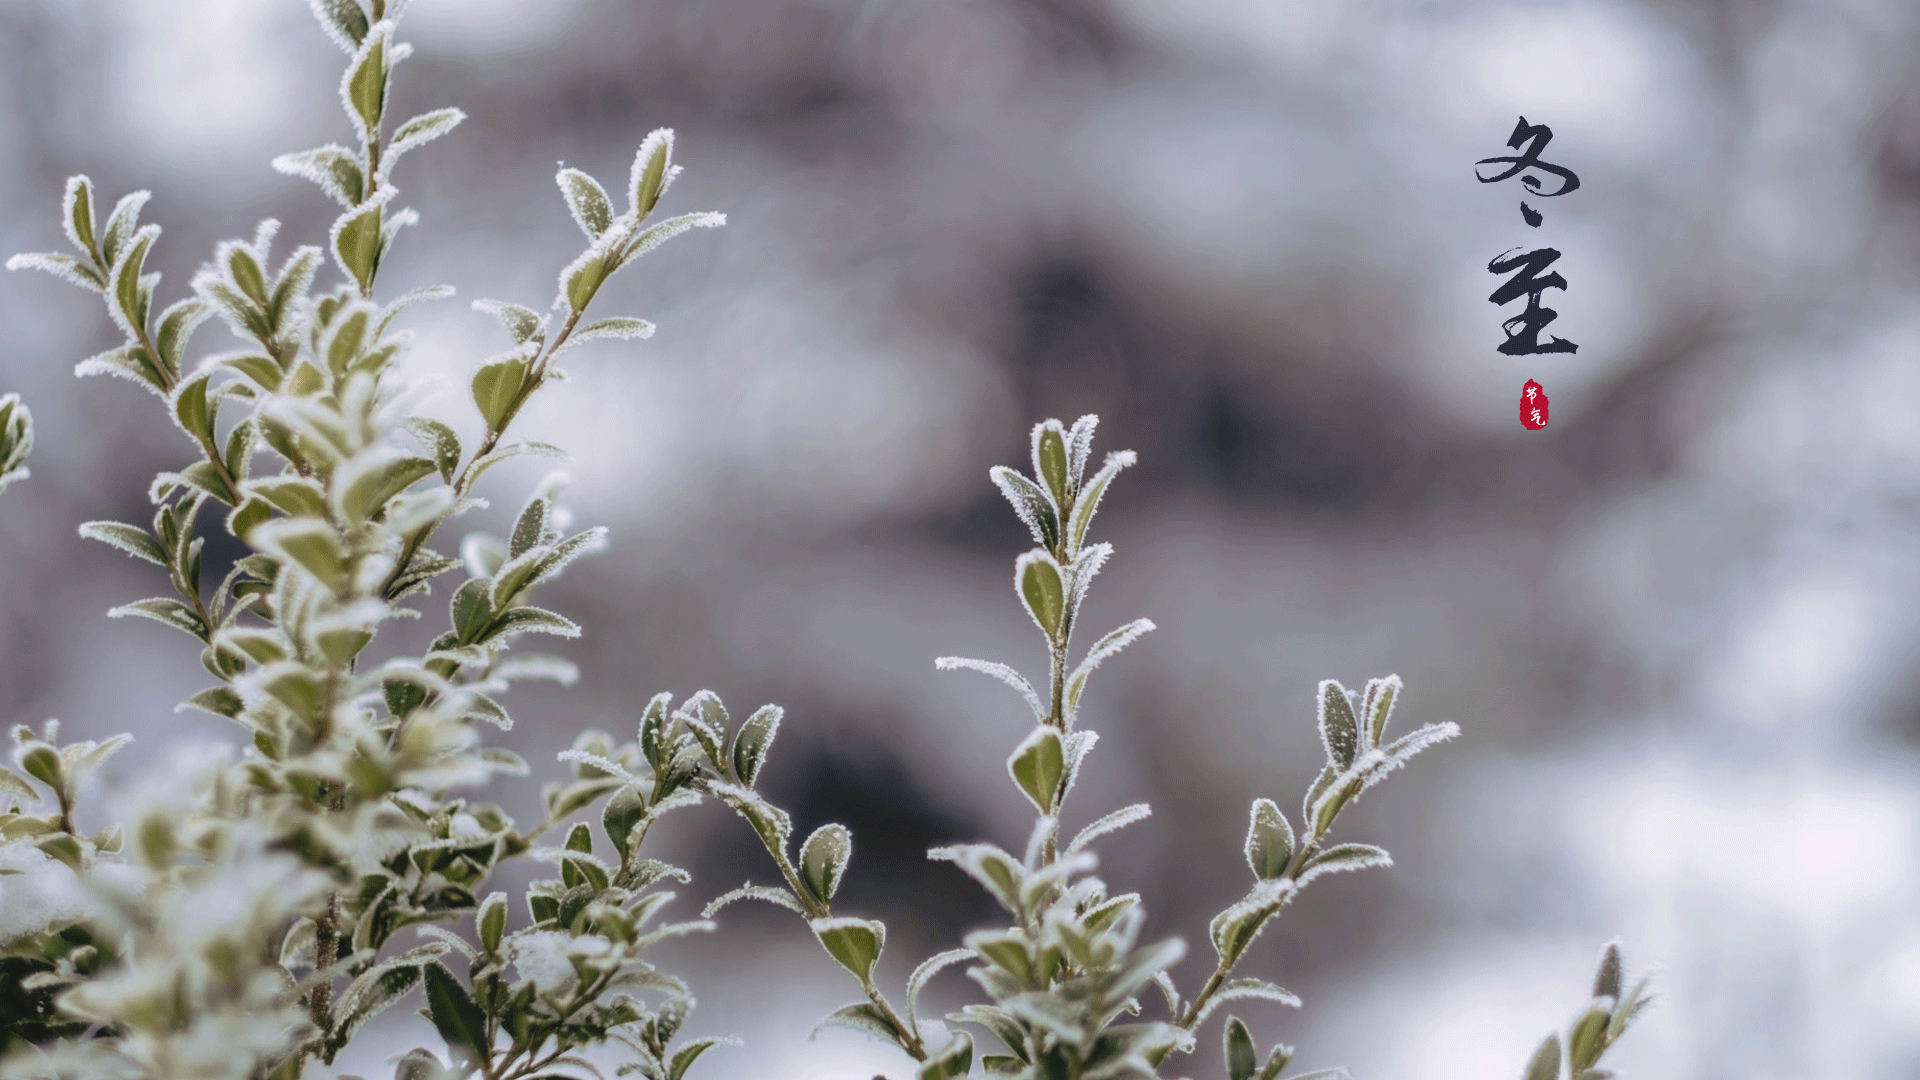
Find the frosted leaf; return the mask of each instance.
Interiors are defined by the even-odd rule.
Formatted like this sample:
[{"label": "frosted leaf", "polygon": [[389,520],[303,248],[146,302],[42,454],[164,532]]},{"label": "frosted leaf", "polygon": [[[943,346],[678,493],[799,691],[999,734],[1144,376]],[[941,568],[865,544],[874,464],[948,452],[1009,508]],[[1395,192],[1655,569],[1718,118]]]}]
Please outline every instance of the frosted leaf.
[{"label": "frosted leaf", "polygon": [[1069,608],[1068,625],[1072,625],[1094,579],[1114,550],[1110,543],[1099,543],[1082,549],[1072,562],[1072,582]]},{"label": "frosted leaf", "polygon": [[411,118],[396,129],[386,150],[382,166],[382,176],[390,174],[394,163],[402,155],[450,132],[467,118],[462,110],[450,107],[434,110]]},{"label": "frosted leaf", "polygon": [[916,1016],[917,999],[927,982],[940,971],[956,963],[974,958],[975,954],[969,949],[961,948],[942,952],[917,966],[908,979],[906,989],[906,1006],[908,1025],[916,1034],[920,1034],[921,1027]]},{"label": "frosted leaf", "polygon": [[109,521],[89,521],[79,527],[79,536],[106,543],[132,556],[165,568],[169,565],[167,551],[153,535],[135,526]]},{"label": "frosted leaf", "polygon": [[936,658],[936,670],[972,670],[988,675],[1005,683],[1021,694],[1038,720],[1046,719],[1046,709],[1031,683],[1010,666],[1006,664],[965,657],[947,656]]},{"label": "frosted leaf", "polygon": [[1016,916],[1020,913],[1020,894],[1027,877],[1026,870],[1012,855],[992,844],[977,843],[937,847],[929,850],[928,859],[939,861],[951,861],[980,883],[1005,907]]},{"label": "frosted leaf", "polygon": [[642,141],[631,167],[628,190],[629,200],[629,214],[638,221],[650,213],[681,170],[671,162],[674,134],[671,128],[658,128],[650,132]]},{"label": "frosted leaf", "polygon": [[1067,625],[1068,607],[1066,572],[1048,551],[1035,549],[1017,557],[1015,568],[1016,593],[1036,625],[1052,640],[1061,640]]},{"label": "frosted leaf", "polygon": [[91,180],[82,173],[69,177],[63,192],[62,213],[62,226],[70,242],[77,252],[90,253],[95,246],[94,225],[94,194]]},{"label": "frosted leaf", "polygon": [[1112,833],[1151,816],[1151,807],[1145,803],[1137,803],[1105,815],[1079,832],[1065,849],[1068,854],[1075,854],[1097,838]]},{"label": "frosted leaf", "polygon": [[556,175],[556,181],[571,214],[577,225],[590,240],[599,238],[611,225],[614,215],[606,192],[597,181],[583,171],[573,168],[561,168]]},{"label": "frosted leaf", "polygon": [[666,219],[642,231],[623,249],[619,252],[618,265],[622,265],[650,252],[671,238],[694,228],[723,227],[727,222],[727,215],[717,212],[695,212]]},{"label": "frosted leaf", "polygon": [[651,337],[655,331],[655,325],[643,319],[628,317],[612,317],[596,321],[576,331],[570,339],[570,343],[605,339],[622,340],[643,339]]},{"label": "frosted leaf", "polygon": [[328,36],[345,51],[350,54],[354,53],[365,36],[372,22],[362,0],[309,0],[315,16]]},{"label": "frosted leaf", "polygon": [[563,762],[587,764],[627,782],[632,782],[636,779],[624,766],[603,756],[580,750],[570,749],[556,753],[556,759]]},{"label": "frosted leaf", "polygon": [[1317,725],[1329,764],[1342,771],[1353,767],[1359,747],[1358,723],[1344,689],[1337,680],[1322,680],[1318,686],[1316,697]]},{"label": "frosted leaf", "polygon": [[382,220],[385,206],[397,196],[398,190],[388,185],[380,189],[358,206],[337,218],[330,228],[329,247],[337,265],[345,276],[364,290],[369,286],[381,252],[383,236]]},{"label": "frosted leaf", "polygon": [[718,911],[739,900],[752,899],[774,904],[805,916],[806,911],[792,893],[785,889],[763,886],[756,886],[749,883],[719,896],[709,903],[702,911],[703,918],[712,918]]},{"label": "frosted leaf", "polygon": [[1362,784],[1362,790],[1372,787],[1394,771],[1404,766],[1415,756],[1430,747],[1459,736],[1459,727],[1451,721],[1426,725],[1377,751],[1370,752],[1365,761],[1365,777]]},{"label": "frosted leaf", "polygon": [[1167,1004],[1169,1014],[1178,1015],[1181,1009],[1181,999],[1171,977],[1166,971],[1162,970],[1156,973],[1153,980],[1162,992]]},{"label": "frosted leaf", "polygon": [[385,108],[390,79],[391,62],[402,57],[391,54],[399,51],[390,49],[391,37],[395,27],[391,20],[383,20],[372,25],[360,41],[342,75],[339,87],[341,101],[348,118],[353,121],[364,143],[376,140]]},{"label": "frosted leaf", "polygon": [[1343,843],[1323,850],[1308,861],[1294,882],[1301,888],[1317,877],[1330,873],[1351,871],[1380,866],[1392,866],[1392,859],[1385,850],[1373,845],[1358,843]]},{"label": "frosted leaf", "polygon": [[1107,659],[1117,654],[1134,641],[1157,628],[1150,619],[1135,620],[1107,634],[1092,646],[1085,657],[1067,678],[1064,691],[1066,710],[1069,719],[1076,715],[1079,702],[1091,673]]},{"label": "frosted leaf", "polygon": [[543,337],[547,322],[547,317],[523,306],[494,300],[481,299],[473,302],[473,310],[492,315],[506,328],[517,344],[523,345],[537,337]]},{"label": "frosted leaf", "polygon": [[1295,1008],[1301,1007],[1302,1002],[1295,994],[1267,981],[1253,978],[1239,978],[1226,982],[1197,1014],[1195,1021],[1196,1027],[1221,1005],[1232,1000],[1259,999],[1272,1001]]},{"label": "frosted leaf", "polygon": [[358,156],[339,144],[329,144],[311,150],[279,155],[270,164],[280,173],[305,179],[319,186],[327,195],[348,209],[357,205],[364,195],[368,185]]},{"label": "frosted leaf", "polygon": [[1083,545],[1092,520],[1106,489],[1121,470],[1135,463],[1137,457],[1132,450],[1109,453],[1101,469],[1085,484],[1077,497],[1068,527],[1068,537],[1071,547],[1076,550]]},{"label": "frosted leaf", "polygon": [[1072,487],[1068,472],[1068,455],[1065,429],[1058,419],[1049,419],[1036,424],[1030,432],[1032,476],[1052,497],[1057,506],[1066,506],[1071,499]]},{"label": "frosted leaf", "polygon": [[388,327],[397,315],[417,303],[453,298],[457,292],[452,285],[442,284],[415,288],[393,299],[381,308],[374,333],[375,339],[385,336]]},{"label": "frosted leaf", "polygon": [[1085,414],[1077,419],[1068,431],[1066,440],[1069,457],[1069,474],[1072,486],[1077,493],[1080,488],[1090,456],[1092,442],[1100,419],[1094,414]]},{"label": "frosted leaf", "polygon": [[1029,529],[1038,545],[1050,549],[1057,545],[1059,528],[1058,513],[1049,494],[1031,480],[1012,469],[1002,466],[990,468],[990,479],[1001,491],[1022,521]]},{"label": "frosted leaf", "polygon": [[74,257],[56,253],[26,253],[11,256],[6,264],[8,270],[35,269],[51,274],[79,287],[98,293],[104,292],[104,283],[97,271]]},{"label": "frosted leaf", "polygon": [[1383,736],[1393,709],[1404,690],[1402,679],[1396,674],[1369,680],[1357,715],[1364,727],[1367,747],[1378,747]]},{"label": "frosted leaf", "polygon": [[1066,758],[1066,771],[1062,789],[1062,799],[1073,789],[1085,758],[1097,743],[1099,738],[1098,733],[1090,730],[1072,732],[1065,736],[1063,741]]}]

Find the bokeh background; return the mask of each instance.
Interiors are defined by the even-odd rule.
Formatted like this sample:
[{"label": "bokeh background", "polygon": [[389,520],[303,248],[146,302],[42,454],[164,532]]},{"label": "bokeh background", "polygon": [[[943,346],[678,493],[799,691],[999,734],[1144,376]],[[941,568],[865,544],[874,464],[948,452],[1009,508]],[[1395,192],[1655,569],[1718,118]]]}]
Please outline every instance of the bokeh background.
[{"label": "bokeh background", "polygon": [[[1406,677],[1400,723],[1455,719],[1465,732],[1351,811],[1343,833],[1389,846],[1397,866],[1318,884],[1261,940],[1251,964],[1304,996],[1304,1011],[1251,1006],[1256,1034],[1377,1080],[1505,1077],[1579,1003],[1599,944],[1623,934],[1631,967],[1657,969],[1661,1003],[1616,1055],[1626,1076],[1890,1079],[1920,1074],[1920,681],[1914,678],[1920,460],[1920,87],[1914,6],[1895,0],[1446,3],[1298,0],[416,0],[395,112],[459,104],[469,123],[404,163],[396,180],[425,221],[398,245],[387,288],[453,281],[463,298],[418,315],[415,366],[444,380],[425,408],[471,427],[464,376],[504,343],[471,297],[542,303],[580,241],[550,180],[557,160],[618,181],[647,129],[675,126],[686,170],[671,209],[725,209],[730,227],[680,239],[616,282],[605,308],[657,321],[653,341],[583,353],[525,426],[570,448],[575,518],[612,526],[614,548],[570,573],[548,599],[586,625],[579,687],[517,691],[513,741],[537,766],[589,725],[628,736],[646,695],[713,687],[739,710],[776,700],[789,709],[766,783],[806,829],[831,818],[854,826],[857,851],[841,907],[890,919],[889,980],[991,913],[958,871],[922,859],[929,844],[985,837],[1016,846],[1027,824],[1001,763],[1026,726],[1019,701],[984,678],[934,672],[932,657],[957,652],[1039,667],[1041,646],[1008,587],[1025,534],[985,478],[990,464],[1021,462],[1034,420],[1100,413],[1100,448],[1139,451],[1098,522],[1119,550],[1088,606],[1089,628],[1149,615],[1161,628],[1099,674],[1083,717],[1104,736],[1077,801],[1081,818],[1145,797],[1156,815],[1106,851],[1105,878],[1149,897],[1153,931],[1188,937],[1187,986],[1206,974],[1205,918],[1245,889],[1239,846],[1253,796],[1293,806],[1318,767],[1310,699],[1318,678]],[[296,0],[3,0],[0,19],[0,239],[8,252],[55,247],[61,178],[85,170],[108,196],[150,185],[170,298],[221,239],[278,216],[287,242],[323,238],[332,204],[266,165],[274,154],[347,139],[334,88],[342,58]],[[40,422],[32,478],[0,500],[0,713],[139,738],[95,806],[183,777],[231,728],[170,706],[204,681],[185,638],[101,613],[157,587],[144,567],[73,536],[84,519],[145,520],[145,478],[185,459],[151,399],[126,384],[72,379],[72,363],[118,341],[91,299],[39,275],[0,279],[0,388],[23,392]],[[805,1033],[855,992],[790,915],[738,906],[721,936],[669,953],[701,992],[695,1027],[749,1038],[701,1066],[708,1077],[900,1077],[904,1061],[848,1032]],[[1577,356],[1502,358],[1489,258],[1530,243],[1558,247],[1569,291],[1548,297]],[[767,869],[740,822],[712,806],[677,820],[665,848],[699,873],[684,909]],[[1548,155],[1584,181],[1527,230],[1516,185],[1473,181],[1521,115],[1556,132]],[[371,1072],[426,1031],[396,1011],[350,1066]],[[1514,406],[1528,377],[1552,395],[1551,427],[1522,432]],[[500,471],[490,493],[504,513],[540,473]],[[1216,1031],[1187,1072],[1217,1074]],[[501,797],[531,815],[532,782]]]}]

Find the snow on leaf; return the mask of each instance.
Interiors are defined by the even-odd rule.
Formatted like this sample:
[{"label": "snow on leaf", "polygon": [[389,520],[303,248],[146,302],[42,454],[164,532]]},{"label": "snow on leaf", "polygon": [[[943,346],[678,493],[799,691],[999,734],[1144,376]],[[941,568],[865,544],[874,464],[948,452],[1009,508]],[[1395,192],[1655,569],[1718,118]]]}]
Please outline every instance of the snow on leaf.
[{"label": "snow on leaf", "polygon": [[1046,710],[1033,686],[1013,668],[1006,664],[965,657],[946,656],[937,658],[935,662],[937,670],[972,670],[988,675],[1005,683],[1020,693],[1029,705],[1037,720],[1046,719]]}]

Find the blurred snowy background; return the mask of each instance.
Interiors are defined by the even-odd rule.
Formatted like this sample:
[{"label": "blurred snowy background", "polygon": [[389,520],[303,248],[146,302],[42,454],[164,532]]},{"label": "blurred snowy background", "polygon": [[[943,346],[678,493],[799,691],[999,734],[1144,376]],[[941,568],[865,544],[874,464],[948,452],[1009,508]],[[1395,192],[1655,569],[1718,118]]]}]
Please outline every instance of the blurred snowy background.
[{"label": "blurred snowy background", "polygon": [[[1628,1077],[1867,1080],[1920,1074],[1920,624],[1920,296],[1920,11],[1898,0],[1439,3],[1301,0],[415,0],[396,111],[459,104],[470,122],[403,165],[396,180],[425,223],[400,242],[387,289],[450,280],[463,298],[419,316],[418,365],[448,378],[432,409],[465,420],[464,374],[502,343],[472,297],[542,303],[580,241],[550,180],[557,160],[617,179],[648,128],[676,126],[686,172],[669,209],[725,209],[730,227],[682,239],[618,282],[605,309],[659,322],[654,341],[584,353],[527,426],[572,448],[576,518],[613,526],[614,549],[568,575],[553,602],[586,625],[580,687],[515,694],[516,743],[537,766],[589,724],[630,736],[638,702],[661,688],[789,709],[767,782],[804,828],[834,818],[857,833],[844,909],[892,919],[888,979],[990,913],[956,870],[921,859],[931,843],[1025,837],[1001,762],[1026,725],[1018,701],[983,678],[934,672],[933,656],[961,652],[1035,665],[1040,648],[1008,585],[1025,534],[985,478],[989,465],[1022,461],[1033,420],[1101,413],[1100,448],[1140,451],[1100,519],[1119,552],[1091,602],[1090,628],[1148,615],[1162,627],[1095,681],[1085,720],[1106,735],[1078,804],[1084,818],[1145,795],[1157,812],[1103,874],[1149,896],[1154,928],[1195,944],[1180,981],[1205,976],[1205,918],[1245,888],[1239,846],[1252,796],[1293,806],[1317,769],[1310,696],[1319,677],[1405,676],[1401,723],[1457,719],[1465,734],[1359,805],[1342,832],[1392,848],[1399,866],[1318,885],[1269,932],[1252,963],[1306,998],[1302,1012],[1246,1008],[1258,1035],[1373,1080],[1504,1078],[1579,1002],[1599,943],[1622,933],[1632,967],[1658,969],[1662,1001],[1615,1062]],[[334,95],[341,58],[296,0],[0,0],[0,247],[53,247],[61,178],[85,170],[108,196],[150,185],[170,299],[219,240],[278,215],[298,243],[322,238],[332,205],[266,161],[348,135]],[[0,389],[22,391],[40,422],[32,478],[0,500],[0,711],[8,721],[60,716],[74,735],[137,732],[108,800],[236,732],[167,706],[204,682],[184,637],[101,614],[157,587],[147,568],[73,536],[83,519],[145,520],[145,478],[184,459],[181,441],[136,388],[71,378],[72,363],[117,341],[91,299],[37,275],[0,278]],[[901,1076],[903,1062],[851,1033],[804,1034],[855,991],[788,915],[728,910],[731,937],[679,950],[703,998],[693,1028],[748,1036],[701,1067],[709,1078]],[[1529,242],[1557,246],[1570,290],[1548,296],[1578,356],[1504,358],[1487,259]],[[1522,114],[1556,132],[1547,156],[1583,179],[1536,233],[1520,225],[1517,186],[1473,182]],[[675,821],[671,854],[696,866],[695,902],[767,870],[743,826],[717,807]],[[1553,396],[1552,427],[1523,433],[1514,406],[1527,377]],[[412,1046],[420,1022],[393,1015],[355,1068]],[[500,472],[488,494],[512,507],[538,474]],[[944,921],[917,934],[900,916],[913,903]],[[1216,1032],[1192,1072],[1215,1075]],[[532,814],[531,782],[506,802]]]}]

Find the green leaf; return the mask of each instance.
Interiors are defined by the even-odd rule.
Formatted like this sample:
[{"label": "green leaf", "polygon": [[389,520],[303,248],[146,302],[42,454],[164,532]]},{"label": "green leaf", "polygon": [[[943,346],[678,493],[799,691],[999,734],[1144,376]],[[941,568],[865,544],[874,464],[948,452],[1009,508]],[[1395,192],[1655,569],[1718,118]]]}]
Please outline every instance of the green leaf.
[{"label": "green leaf", "polygon": [[376,24],[366,34],[344,74],[341,89],[342,96],[349,108],[350,118],[356,120],[364,138],[370,141],[379,130],[385,107],[390,74],[389,55],[390,24]]},{"label": "green leaf", "polygon": [[1041,546],[1051,551],[1059,547],[1061,531],[1059,513],[1050,496],[1037,484],[1015,470],[1002,466],[995,466],[990,471],[990,477]]},{"label": "green leaf", "polygon": [[367,463],[365,467],[352,470],[342,469],[334,478],[338,508],[345,519],[355,523],[369,520],[399,493],[437,470],[436,462],[425,457],[403,456],[370,459],[361,455]]},{"label": "green leaf", "polygon": [[1284,1044],[1277,1044],[1270,1052],[1266,1062],[1262,1067],[1258,1075],[1258,1080],[1276,1080],[1291,1061],[1294,1051],[1294,1047]]},{"label": "green leaf", "polygon": [[1569,1070],[1577,1074],[1594,1066],[1607,1048],[1606,1034],[1611,1016],[1612,1000],[1596,998],[1571,1026],[1566,1038],[1566,1053]]},{"label": "green leaf", "polygon": [[667,1080],[683,1080],[689,1068],[706,1050],[716,1045],[729,1044],[737,1044],[737,1040],[721,1037],[708,1036],[693,1040],[679,1047],[673,1054],[669,1066]]},{"label": "green leaf", "polygon": [[208,629],[195,612],[181,601],[169,598],[150,598],[114,608],[108,612],[109,617],[116,618],[135,616],[147,618],[181,630],[203,641],[207,639]]},{"label": "green leaf", "polygon": [[413,963],[383,967],[367,974],[373,976],[363,983],[358,979],[340,1004],[336,1024],[327,1041],[328,1048],[336,1052],[345,1047],[366,1023],[407,994],[420,982],[421,968]]},{"label": "green leaf", "polygon": [[1277,909],[1280,893],[1272,896],[1260,895],[1256,889],[1256,894],[1227,908],[1213,919],[1209,928],[1210,938],[1224,965],[1230,967],[1237,962],[1259,934],[1270,917]]},{"label": "green leaf", "polygon": [[815,1034],[828,1027],[841,1027],[851,1029],[904,1048],[892,1025],[878,1008],[869,1002],[859,1002],[837,1010],[821,1021],[815,1030]]},{"label": "green leaf", "polygon": [[342,206],[351,209],[364,199],[367,185],[361,163],[356,155],[342,146],[331,144],[309,151],[281,155],[272,161],[272,167],[282,174],[300,177],[314,183]]},{"label": "green leaf", "polygon": [[1560,1074],[1561,1048],[1557,1036],[1549,1035],[1539,1045],[1530,1060],[1524,1075],[1524,1080],[1557,1080]]},{"label": "green leaf", "polygon": [[562,296],[570,311],[577,314],[585,310],[614,267],[611,253],[602,239],[591,245],[561,272],[560,280]]},{"label": "green leaf", "polygon": [[1037,625],[1055,642],[1062,640],[1066,613],[1066,595],[1063,570],[1051,555],[1044,551],[1034,550],[1020,556],[1016,563],[1016,585],[1019,596]]},{"label": "green leaf", "polygon": [[595,321],[577,330],[570,338],[570,343],[579,343],[592,340],[607,339],[629,340],[650,338],[655,330],[655,325],[643,319],[628,317],[611,317]]},{"label": "green leaf", "polygon": [[814,919],[810,925],[826,951],[865,985],[871,985],[873,968],[884,947],[885,927],[880,922],[855,918]]},{"label": "green leaf", "polygon": [[118,200],[99,237],[101,252],[106,264],[111,266],[119,261],[119,257],[137,228],[139,213],[151,196],[150,192],[142,190],[130,193]]},{"label": "green leaf", "polygon": [[145,257],[160,233],[159,226],[149,225],[140,228],[114,265],[110,277],[113,303],[110,310],[129,337],[138,338],[145,333],[148,295],[141,283]]},{"label": "green leaf", "polygon": [[1340,771],[1352,768],[1359,746],[1358,723],[1344,688],[1336,680],[1324,680],[1319,684],[1318,703],[1318,726],[1329,763]]},{"label": "green leaf", "polygon": [[850,831],[842,825],[830,823],[822,826],[810,835],[802,846],[800,860],[800,875],[808,890],[815,899],[823,904],[830,902],[837,891],[851,854],[852,841]]},{"label": "green leaf", "polygon": [[458,641],[463,644],[471,644],[479,641],[491,622],[493,615],[490,599],[490,584],[486,579],[476,578],[468,581],[458,588],[450,602],[451,624]]},{"label": "green leaf", "polygon": [[263,523],[255,527],[248,541],[257,548],[299,566],[328,588],[337,592],[345,586],[347,571],[347,553],[336,531],[323,520],[308,518],[286,518]]},{"label": "green leaf", "polygon": [[1251,1080],[1258,1064],[1257,1050],[1250,1032],[1245,1023],[1236,1016],[1230,1016],[1226,1022],[1224,1034],[1224,1050],[1229,1080]]},{"label": "green leaf", "polygon": [[752,787],[776,735],[783,713],[779,706],[767,705],[758,710],[743,723],[734,737],[730,757],[735,776],[744,786]]},{"label": "green leaf", "polygon": [[475,301],[472,306],[474,310],[493,315],[507,330],[517,344],[524,344],[542,336],[547,322],[546,316],[520,305],[484,299]]},{"label": "green leaf", "polygon": [[490,1046],[485,1031],[485,1015],[469,995],[466,988],[438,961],[424,965],[425,985],[431,1021],[457,1057],[464,1057],[471,1068],[490,1059]]},{"label": "green leaf", "polygon": [[414,417],[407,420],[404,425],[432,454],[436,468],[445,482],[452,483],[462,456],[462,449],[457,434],[444,423],[426,417]]},{"label": "green leaf", "polygon": [[677,170],[671,163],[673,143],[673,130],[660,127],[649,133],[640,146],[630,173],[629,195],[631,211],[637,220],[642,220],[652,212]]},{"label": "green leaf", "polygon": [[1362,843],[1344,843],[1323,849],[1306,862],[1297,878],[1298,884],[1303,887],[1311,880],[1326,873],[1350,871],[1379,866],[1392,866],[1391,856],[1383,849],[1376,846]]},{"label": "green leaf", "polygon": [[1034,477],[1042,482],[1053,498],[1055,506],[1064,508],[1071,504],[1073,493],[1073,478],[1069,476],[1068,456],[1064,432],[1059,421],[1049,420],[1035,426],[1032,436]]},{"label": "green leaf", "polygon": [[371,290],[383,247],[384,209],[395,193],[388,188],[337,218],[331,229],[331,249],[340,268],[358,287],[364,295]]},{"label": "green leaf", "polygon": [[169,565],[168,553],[158,540],[145,530],[131,525],[109,521],[90,521],[81,525],[78,532],[81,537],[106,543],[132,556],[165,568]]},{"label": "green leaf", "polygon": [[978,931],[965,935],[964,943],[980,956],[1003,971],[1022,986],[1031,986],[1036,979],[1037,967],[1033,946],[1020,929]]},{"label": "green leaf", "polygon": [[8,270],[33,269],[48,273],[69,283],[90,291],[105,293],[105,281],[95,268],[72,256],[58,253],[25,253],[11,256],[6,263]]},{"label": "green leaf", "polygon": [[770,903],[806,917],[808,913],[798,898],[786,888],[767,887],[748,884],[721,895],[708,903],[702,912],[702,918],[711,918],[716,912],[739,900],[754,899]]},{"label": "green leaf", "polygon": [[497,954],[503,936],[507,913],[507,894],[496,890],[481,902],[476,912],[476,929],[483,949],[490,955]]},{"label": "green leaf", "polygon": [[0,794],[18,797],[33,802],[37,801],[39,796],[24,778],[4,767],[0,767]]},{"label": "green leaf", "polygon": [[248,494],[266,502],[290,516],[317,519],[324,518],[328,510],[325,491],[316,480],[293,473],[284,473],[279,475],[251,480],[247,486]]},{"label": "green leaf", "polygon": [[413,117],[399,126],[394,132],[385,151],[382,173],[390,173],[393,163],[402,155],[450,132],[467,118],[459,108],[442,108]]},{"label": "green leaf", "polygon": [[614,217],[607,194],[600,184],[587,174],[575,168],[563,168],[556,174],[556,179],[570,212],[577,224],[589,239],[597,239],[608,229]]},{"label": "green leaf", "polygon": [[187,343],[196,329],[210,314],[210,309],[201,301],[189,298],[177,301],[163,310],[159,318],[154,340],[154,344],[166,369],[176,377],[181,370]]},{"label": "green leaf", "polygon": [[75,376],[82,377],[104,374],[136,382],[157,395],[166,397],[163,381],[150,355],[140,346],[130,344],[95,355],[76,364]]},{"label": "green leaf", "polygon": [[184,701],[181,707],[190,707],[218,716],[230,719],[237,718],[244,708],[244,703],[238,694],[228,686],[216,686],[200,691]]},{"label": "green leaf", "polygon": [[1252,804],[1249,830],[1245,843],[1245,852],[1248,863],[1257,879],[1265,881],[1281,877],[1292,859],[1295,838],[1290,824],[1273,801],[1261,797]]},{"label": "green leaf", "polygon": [[474,375],[471,385],[473,399],[490,432],[498,432],[522,394],[529,368],[528,354],[523,350],[485,364]]},{"label": "green leaf", "polygon": [[1253,978],[1230,979],[1222,985],[1195,1016],[1196,1026],[1207,1018],[1217,1007],[1235,1000],[1255,999],[1273,1001],[1296,1009],[1302,1005],[1298,996],[1273,983]]},{"label": "green leaf", "polygon": [[204,444],[212,444],[214,437],[214,416],[208,402],[208,394],[211,372],[201,372],[178,384],[173,394],[172,409],[175,420],[184,432]]},{"label": "green leaf", "polygon": [[1058,731],[1050,726],[1042,725],[1037,727],[1015,750],[1007,762],[1007,768],[1013,779],[1042,815],[1053,815],[1058,804],[1061,782],[1065,774],[1064,749]]},{"label": "green leaf", "polygon": [[1070,518],[1068,531],[1071,550],[1077,551],[1083,546],[1093,518],[1106,489],[1119,471],[1135,463],[1136,457],[1132,450],[1108,454],[1102,467],[1084,486],[1077,496]]},{"label": "green leaf", "polygon": [[349,54],[355,52],[368,31],[370,23],[365,10],[358,0],[312,0],[312,7],[323,28]]},{"label": "green leaf", "polygon": [[235,370],[270,393],[278,393],[285,379],[285,374],[276,361],[267,356],[255,354],[244,354],[222,358],[219,362]]},{"label": "green leaf", "polygon": [[545,633],[567,638],[579,637],[582,629],[569,619],[549,610],[524,605],[508,609],[497,616],[491,629],[482,640],[487,641],[503,640],[522,633]]},{"label": "green leaf", "polygon": [[1370,679],[1363,697],[1362,716],[1367,724],[1367,746],[1379,747],[1394,706],[1403,688],[1399,675],[1390,675],[1384,678]]},{"label": "green leaf", "polygon": [[86,175],[76,175],[69,178],[66,184],[63,201],[63,224],[68,237],[78,252],[89,253],[96,248],[94,229],[93,185]]}]

